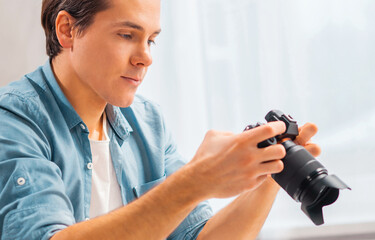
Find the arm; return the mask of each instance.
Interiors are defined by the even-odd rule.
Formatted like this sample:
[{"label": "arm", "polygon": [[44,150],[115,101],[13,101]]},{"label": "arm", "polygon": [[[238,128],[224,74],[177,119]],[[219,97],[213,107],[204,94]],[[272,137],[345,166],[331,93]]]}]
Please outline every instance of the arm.
[{"label": "arm", "polygon": [[188,214],[192,211],[195,206],[205,198],[202,194],[201,196],[190,194],[198,189],[188,178],[192,169],[185,167],[180,170],[171,176],[163,183],[150,191],[139,199],[117,210],[105,215],[73,225],[59,232],[53,236],[52,240],[67,239],[158,239],[162,239],[169,235]]},{"label": "arm", "polygon": [[192,195],[198,185],[191,177],[192,171],[187,167],[167,179],[164,183],[136,201],[118,210],[101,217],[80,223],[75,223],[74,209],[65,191],[65,187],[62,178],[63,173],[57,164],[49,159],[52,154],[48,139],[41,128],[41,124],[35,120],[38,116],[31,115],[40,113],[38,106],[31,101],[18,96],[7,96],[6,101],[14,103],[6,110],[0,101],[0,205],[0,238],[5,240],[28,239],[165,239],[169,234],[206,195]]},{"label": "arm", "polygon": [[249,191],[242,194],[231,203],[216,214],[213,218],[209,220],[197,239],[199,240],[204,239],[213,239],[217,240],[226,239],[255,239],[262,227],[267,217],[280,187],[278,185],[270,176],[266,181],[254,191]]},{"label": "arm", "polygon": [[282,170],[281,160],[271,160],[282,158],[285,154],[284,148],[280,145],[271,146],[264,149],[257,148],[258,142],[281,133],[285,131],[285,125],[281,122],[273,122],[253,130],[236,135],[235,134],[210,131],[201,145],[193,159],[190,163],[172,175],[164,182],[134,202],[116,211],[100,217],[73,225],[55,234],[52,240],[70,239],[162,239],[167,237],[199,202],[214,197],[230,197],[247,190],[254,189],[264,181],[267,174],[278,172]]},{"label": "arm", "polygon": [[[187,165],[172,175],[163,183],[132,203],[108,214],[94,219],[79,223],[74,222],[72,205],[64,192],[63,182],[61,178],[62,173],[56,164],[49,161],[50,149],[48,142],[38,124],[32,119],[39,117],[32,114],[39,114],[38,107],[18,96],[14,98],[13,110],[0,109],[2,124],[0,124],[0,143],[3,149],[0,153],[0,200],[1,205],[0,218],[1,238],[6,239],[21,239],[25,238],[36,239],[96,239],[162,239],[167,237],[199,202],[214,197],[229,197],[239,194],[244,191],[256,188],[263,180],[264,175],[281,171],[280,161],[269,161],[273,159],[280,159],[285,155],[285,151],[281,145],[261,149],[257,149],[257,143],[270,137],[280,134],[286,130],[283,122],[274,122],[240,134],[225,133],[210,131],[201,145],[193,160]],[[22,183],[17,182],[20,177],[27,180]]]},{"label": "arm", "polygon": [[[267,180],[259,187],[255,190],[246,192],[242,194],[226,207],[217,213],[213,218],[209,220],[197,239],[199,240],[206,239],[213,239],[217,240],[226,239],[255,239],[262,227],[268,215],[280,187],[269,175]],[[316,134],[317,128],[314,124],[308,123],[299,129],[300,134],[295,141],[306,148],[312,155],[317,156],[320,154],[320,148],[315,144],[309,143],[310,138]]]}]

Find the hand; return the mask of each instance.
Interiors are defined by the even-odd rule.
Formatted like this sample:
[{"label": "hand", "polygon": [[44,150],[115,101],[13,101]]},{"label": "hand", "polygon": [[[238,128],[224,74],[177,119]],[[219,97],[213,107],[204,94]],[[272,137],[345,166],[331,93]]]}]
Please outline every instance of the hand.
[{"label": "hand", "polygon": [[191,171],[191,179],[196,186],[197,191],[209,198],[214,197],[221,198],[234,196],[244,191],[254,189],[267,179],[267,175],[275,173],[281,172],[283,168],[283,164],[281,160],[285,155],[285,148],[280,144],[273,145],[265,148],[258,148],[257,143],[285,132],[285,124],[282,122],[272,122],[256,128],[237,134],[227,132],[209,131],[206,135],[204,140],[193,159],[188,165]]},{"label": "hand", "polygon": [[312,123],[307,123],[300,127],[299,128],[299,136],[297,136],[294,142],[304,147],[315,157],[319,156],[321,152],[321,151],[320,147],[316,144],[310,142],[310,139],[317,133],[318,129],[316,125]]},{"label": "hand", "polygon": [[[316,125],[312,123],[307,123],[300,127],[299,128],[299,134],[294,141],[295,143],[304,147],[315,157],[319,156],[321,152],[321,151],[320,147],[316,144],[315,144],[310,141],[313,136],[317,133],[318,129]],[[280,187],[276,181],[269,175],[267,180],[266,183],[273,185],[278,188]]]}]

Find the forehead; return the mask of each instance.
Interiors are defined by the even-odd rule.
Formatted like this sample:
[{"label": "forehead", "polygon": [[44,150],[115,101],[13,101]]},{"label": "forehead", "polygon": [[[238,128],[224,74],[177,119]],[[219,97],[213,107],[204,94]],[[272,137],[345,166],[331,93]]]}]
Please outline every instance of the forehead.
[{"label": "forehead", "polygon": [[147,31],[155,31],[160,28],[160,0],[109,0],[110,6],[107,10],[98,13],[95,17],[95,22],[99,21],[104,24],[108,24],[113,26],[114,24],[124,22],[131,22],[143,27]]}]

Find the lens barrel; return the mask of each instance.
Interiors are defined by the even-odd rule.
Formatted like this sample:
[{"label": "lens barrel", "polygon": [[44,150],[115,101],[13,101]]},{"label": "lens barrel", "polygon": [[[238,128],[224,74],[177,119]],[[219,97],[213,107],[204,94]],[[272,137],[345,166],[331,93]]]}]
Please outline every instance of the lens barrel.
[{"label": "lens barrel", "polygon": [[282,160],[284,164],[284,168],[282,172],[277,174],[273,175],[273,177],[284,189],[293,199],[300,202],[301,201],[300,197],[302,193],[311,183],[319,174],[327,174],[327,171],[322,164],[317,161],[303,146],[296,145],[293,141],[289,140],[282,143],[286,151],[286,157]]},{"label": "lens barrel", "polygon": [[320,225],[324,223],[322,207],[334,203],[337,199],[339,195],[339,189],[350,188],[334,175],[328,175],[327,169],[318,161],[303,147],[294,143],[292,140],[286,140],[282,144],[286,150],[286,156],[282,160],[284,164],[284,169],[281,173],[275,174],[272,176],[279,185],[296,201],[302,203],[301,208],[306,215],[317,225]]}]

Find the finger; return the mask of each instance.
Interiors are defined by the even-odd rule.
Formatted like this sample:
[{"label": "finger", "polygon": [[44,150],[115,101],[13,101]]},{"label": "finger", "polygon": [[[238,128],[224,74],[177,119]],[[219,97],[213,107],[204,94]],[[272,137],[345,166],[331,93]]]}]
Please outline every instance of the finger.
[{"label": "finger", "polygon": [[299,136],[296,137],[295,142],[298,144],[303,146],[317,133],[318,129],[316,125],[312,123],[307,123],[300,127],[299,130]]},{"label": "finger", "polygon": [[252,142],[258,143],[275,136],[283,133],[286,131],[286,127],[284,122],[280,121],[276,121],[274,122],[270,122],[264,125],[262,125],[253,129],[251,129],[240,134],[246,138],[250,138],[254,141]]},{"label": "finger", "polygon": [[286,151],[284,147],[280,144],[275,144],[277,145],[272,145],[268,147],[260,149],[259,155],[260,154],[259,160],[262,162],[266,162],[272,160],[278,159],[282,159],[285,157],[286,153]]},{"label": "finger", "polygon": [[274,160],[266,162],[260,164],[259,167],[259,174],[262,175],[273,174],[281,172],[284,168],[284,165],[282,161],[280,160]]},{"label": "finger", "polygon": [[308,143],[304,146],[314,157],[318,157],[319,156],[321,152],[321,148],[316,144],[312,143]]}]

